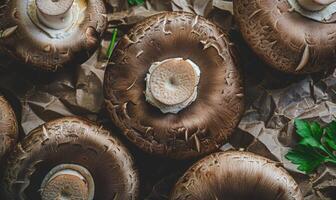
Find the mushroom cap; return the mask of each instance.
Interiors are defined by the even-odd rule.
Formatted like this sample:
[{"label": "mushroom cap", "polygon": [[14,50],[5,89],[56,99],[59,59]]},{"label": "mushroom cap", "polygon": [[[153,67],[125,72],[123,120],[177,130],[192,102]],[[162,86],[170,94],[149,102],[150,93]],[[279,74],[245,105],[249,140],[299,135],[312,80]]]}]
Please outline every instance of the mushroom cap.
[{"label": "mushroom cap", "polygon": [[293,178],[288,174],[286,170],[281,167],[275,162],[266,158],[247,152],[222,152],[213,154],[201,160],[192,166],[177,183],[174,188],[170,200],[212,200],[216,199],[227,200],[268,200],[272,199],[285,200],[304,200],[299,187]]},{"label": "mushroom cap", "polygon": [[15,114],[13,110],[10,105],[4,97],[0,93],[0,161],[1,163],[2,158],[13,148],[16,143],[18,139],[18,126]]},{"label": "mushroom cap", "polygon": [[[105,200],[113,200],[116,196],[120,199],[136,199],[138,195],[138,189],[139,185],[138,178],[138,174],[134,167],[133,158],[125,147],[108,131],[86,120],[73,117],[67,117],[49,122],[34,130],[18,145],[11,154],[5,168],[2,184],[4,191],[5,199],[41,199],[40,188],[45,176],[55,167],[62,164],[72,164],[81,166],[89,171],[94,181],[95,189],[94,199]],[[16,184],[19,182],[24,182],[28,184]]]},{"label": "mushroom cap", "polygon": [[[56,31],[45,26],[41,25],[36,25],[36,7],[34,11],[33,6],[35,1],[40,2],[36,0],[12,0],[10,1],[4,1],[0,2],[0,15],[2,19],[0,23],[0,51],[9,54],[21,62],[32,66],[37,69],[45,71],[55,71],[64,67],[76,64],[81,64],[89,58],[99,45],[100,38],[104,31],[107,23],[105,6],[103,0],[74,0],[74,4],[78,5],[78,18],[75,19],[77,23],[72,24],[70,27]],[[27,8],[31,9],[28,13]],[[53,11],[58,10],[53,8]]]},{"label": "mushroom cap", "polygon": [[336,44],[336,36],[335,38],[336,28],[335,23],[324,23],[318,22],[303,16],[299,13],[293,10],[287,0],[265,0],[261,1],[255,0],[233,0],[234,8],[234,15],[239,26],[242,34],[246,41],[255,53],[269,65],[277,69],[285,72],[298,74],[301,73],[309,73],[316,72],[320,70],[335,66],[336,60],[336,52],[334,48]]},{"label": "mushroom cap", "polygon": [[[178,12],[167,12],[153,16],[134,26],[118,43],[112,55],[113,62],[109,63],[105,74],[104,89],[106,105],[112,120],[134,144],[148,153],[179,159],[185,159],[200,156],[214,151],[224,144],[238,123],[244,110],[244,102],[241,76],[235,61],[232,44],[229,40],[227,34],[215,25],[202,17],[190,13]],[[160,62],[174,58],[181,58],[188,59],[196,64],[201,72],[196,100],[187,107],[175,114],[165,114],[147,102],[144,93],[146,89],[146,83],[145,79],[151,65],[156,62]]]}]

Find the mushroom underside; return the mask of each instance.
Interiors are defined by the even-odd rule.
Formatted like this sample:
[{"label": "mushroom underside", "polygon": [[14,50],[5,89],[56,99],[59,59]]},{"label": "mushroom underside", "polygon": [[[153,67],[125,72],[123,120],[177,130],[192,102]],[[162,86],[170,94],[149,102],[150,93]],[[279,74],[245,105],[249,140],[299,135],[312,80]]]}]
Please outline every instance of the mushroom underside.
[{"label": "mushroom underside", "polygon": [[[21,62],[32,66],[35,68],[46,71],[55,71],[69,65],[81,63],[88,59],[99,45],[100,38],[106,27],[106,12],[103,0],[74,0],[70,10],[71,14],[71,18],[64,28],[62,25],[63,20],[63,16],[47,16],[50,18],[40,17],[37,1],[50,7],[47,1],[33,0],[14,0],[12,1],[0,3],[0,15],[4,17],[0,25],[0,33],[4,32],[5,34],[0,34],[0,50],[12,56]],[[43,11],[51,12],[58,9],[50,9],[40,6]],[[69,1],[54,1],[48,0],[53,4],[57,4]],[[57,27],[52,27],[44,24],[49,23],[51,17],[51,23]],[[59,19],[54,22],[54,18]]]},{"label": "mushroom underside", "polygon": [[14,146],[18,138],[18,127],[16,117],[14,112],[7,100],[0,93],[0,164],[2,160],[7,154]]},{"label": "mushroom underside", "polygon": [[267,0],[262,2],[255,0],[238,0],[233,2],[235,17],[241,32],[245,40],[254,52],[268,64],[276,69],[284,72],[298,74],[315,72],[335,66],[336,58],[336,53],[333,49],[336,44],[336,38],[333,36],[336,31],[336,26],[332,23],[324,23],[318,22],[303,16],[292,8],[290,4],[287,0]]},{"label": "mushroom underside", "polygon": [[[88,182],[89,179],[82,183],[73,173],[56,176],[47,176],[56,166],[78,165],[88,171],[94,182],[94,199],[109,200],[117,197],[121,199],[135,199],[138,194],[138,176],[133,164],[133,159],[129,153],[122,144],[107,131],[88,121],[76,118],[63,118],[48,123],[31,132],[28,137],[24,139],[21,145],[16,147],[13,153],[11,154],[5,170],[3,182],[6,199],[19,199],[24,196],[24,199],[41,199],[41,186],[44,186],[46,192],[42,193],[44,198],[55,194],[71,196],[84,197],[89,193],[85,188],[83,184]],[[30,184],[17,185],[16,182],[26,180]],[[64,187],[71,182],[76,183],[76,187],[68,187]],[[76,191],[81,191],[84,195],[75,194]],[[65,172],[74,169],[65,167]],[[74,171],[81,172],[76,167]],[[45,179],[51,179],[46,183]],[[81,173],[85,178],[85,174]]]},{"label": "mushroom underside", "polygon": [[[226,34],[213,24],[202,17],[188,13],[178,12],[169,12],[153,16],[136,25],[129,33],[121,39],[116,47],[112,57],[113,63],[109,63],[105,74],[104,89],[107,108],[114,123],[121,128],[127,137],[139,147],[147,152],[182,159],[202,155],[213,151],[225,142],[237,124],[243,111],[243,91],[240,73],[236,64],[232,46]],[[200,74],[196,97],[192,104],[189,98],[185,106],[176,113],[163,113],[158,106],[153,105],[146,100],[146,84],[145,80],[153,63],[179,58],[189,60],[199,67]]]}]

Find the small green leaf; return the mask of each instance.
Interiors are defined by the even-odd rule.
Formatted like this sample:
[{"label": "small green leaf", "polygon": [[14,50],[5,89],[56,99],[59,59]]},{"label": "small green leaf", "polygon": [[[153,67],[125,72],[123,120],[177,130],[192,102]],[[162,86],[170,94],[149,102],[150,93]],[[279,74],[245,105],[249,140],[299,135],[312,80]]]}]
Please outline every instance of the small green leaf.
[{"label": "small green leaf", "polygon": [[295,121],[295,125],[297,129],[297,133],[302,137],[302,139],[300,143],[302,145],[310,146],[324,150],[323,149],[323,147],[321,147],[321,139],[323,131],[322,130],[320,126],[316,122],[310,123],[303,120],[297,119]]},{"label": "small green leaf", "polygon": [[335,141],[336,141],[336,121],[332,121],[325,129],[327,136],[331,139]]},{"label": "small green leaf", "polygon": [[112,38],[108,48],[107,51],[106,55],[107,55],[108,60],[110,60],[111,56],[112,56],[113,50],[115,46],[117,35],[118,29],[114,28],[112,34]]},{"label": "small green leaf", "polygon": [[317,122],[312,122],[310,125],[310,130],[311,128],[312,135],[316,140],[321,141],[321,139],[323,135],[323,130]]},{"label": "small green leaf", "polygon": [[140,5],[144,3],[144,0],[128,0],[128,3],[131,5]]},{"label": "small green leaf", "polygon": [[336,121],[332,121],[332,122],[328,124],[325,128],[325,130],[324,128],[326,134],[324,139],[327,145],[332,149],[336,151]]},{"label": "small green leaf", "polygon": [[335,151],[336,151],[336,140],[333,140],[327,137],[326,136],[325,141],[328,145],[329,147]]},{"label": "small green leaf", "polygon": [[302,145],[298,145],[295,149],[288,152],[285,157],[289,160],[294,164],[298,165],[298,170],[302,171],[306,173],[310,173],[316,169],[319,166],[326,161],[326,158],[313,149],[309,147]]},{"label": "small green leaf", "polygon": [[310,127],[308,123],[308,122],[305,121],[300,119],[296,119],[294,123],[295,123],[296,128],[297,132],[300,136],[304,138],[306,137],[310,137]]},{"label": "small green leaf", "polygon": [[298,165],[298,169],[307,173],[314,171],[318,166],[326,162],[328,162],[336,164],[336,158],[335,154],[330,149],[336,150],[336,122],[329,123],[324,129],[316,122],[312,122],[310,123],[304,120],[296,119],[295,123],[297,134],[301,136],[301,139],[299,143],[293,150],[289,151],[285,157],[293,163]]}]

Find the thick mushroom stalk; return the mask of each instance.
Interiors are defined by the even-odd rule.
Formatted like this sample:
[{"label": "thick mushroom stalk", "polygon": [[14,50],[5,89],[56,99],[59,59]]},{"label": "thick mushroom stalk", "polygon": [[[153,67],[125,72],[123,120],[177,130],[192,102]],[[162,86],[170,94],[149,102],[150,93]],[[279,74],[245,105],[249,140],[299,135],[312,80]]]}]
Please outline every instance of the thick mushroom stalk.
[{"label": "thick mushroom stalk", "polygon": [[171,59],[167,59],[161,62],[156,62],[152,64],[147,75],[146,80],[147,84],[145,93],[147,101],[154,106],[160,109],[164,113],[177,113],[188,106],[193,102],[194,102],[197,96],[197,87],[199,82],[200,76],[200,70],[198,66],[193,62],[189,59],[185,60],[181,58],[173,58]]},{"label": "thick mushroom stalk", "polygon": [[69,164],[61,164],[52,169],[45,177],[42,183],[41,188],[41,194],[42,200],[56,199],[60,198],[61,199],[81,199],[92,200],[94,197],[94,181],[89,171],[85,168],[79,165]]},{"label": "thick mushroom stalk", "polygon": [[311,11],[317,11],[321,10],[326,7],[330,4],[334,2],[336,2],[335,0],[298,0],[299,4],[304,8]]},{"label": "thick mushroom stalk", "polygon": [[330,23],[335,21],[336,17],[333,16],[336,12],[336,1],[334,0],[288,0],[289,3],[295,11],[306,17],[314,20],[317,21],[325,23]]},{"label": "thick mushroom stalk", "polygon": [[59,30],[68,27],[72,22],[72,18],[73,18],[71,10],[71,8],[74,2],[74,0],[36,0],[37,14],[39,21],[45,25],[50,28]]}]

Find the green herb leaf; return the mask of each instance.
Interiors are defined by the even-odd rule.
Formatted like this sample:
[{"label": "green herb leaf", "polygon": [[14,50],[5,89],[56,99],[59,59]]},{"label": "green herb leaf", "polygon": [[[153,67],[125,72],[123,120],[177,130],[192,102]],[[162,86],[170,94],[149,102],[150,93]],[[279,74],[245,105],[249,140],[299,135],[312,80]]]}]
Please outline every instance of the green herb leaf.
[{"label": "green herb leaf", "polygon": [[285,157],[289,160],[294,164],[298,165],[298,170],[302,171],[306,173],[310,173],[314,170],[324,162],[325,162],[325,157],[313,149],[303,145],[298,145],[295,149],[290,151]]},{"label": "green herb leaf", "polygon": [[307,122],[296,118],[295,123],[297,129],[297,133],[303,138],[300,144],[304,145],[313,146],[311,147],[321,148],[321,144],[320,142],[322,135],[323,132],[320,126],[315,122],[314,122],[310,124]]},{"label": "green herb leaf", "polygon": [[107,54],[108,61],[109,61],[112,55],[114,47],[115,47],[116,40],[118,31],[118,29],[114,28],[112,34],[112,38],[108,48],[107,51],[106,56]]},{"label": "green herb leaf", "polygon": [[140,5],[144,3],[144,0],[128,0],[128,3],[131,5]]},{"label": "green herb leaf", "polygon": [[299,136],[301,136],[301,140],[297,146],[293,150],[289,151],[285,157],[293,163],[297,165],[299,170],[309,174],[322,164],[326,162],[336,163],[336,156],[332,150],[336,150],[336,122],[334,121],[329,124],[323,129],[317,122],[309,122],[299,119],[295,120],[296,131]]},{"label": "green herb leaf", "polygon": [[326,135],[325,141],[331,149],[335,150],[336,152],[336,122],[335,121],[331,122],[325,129]]}]

